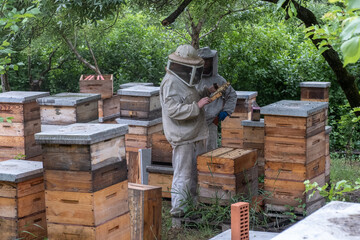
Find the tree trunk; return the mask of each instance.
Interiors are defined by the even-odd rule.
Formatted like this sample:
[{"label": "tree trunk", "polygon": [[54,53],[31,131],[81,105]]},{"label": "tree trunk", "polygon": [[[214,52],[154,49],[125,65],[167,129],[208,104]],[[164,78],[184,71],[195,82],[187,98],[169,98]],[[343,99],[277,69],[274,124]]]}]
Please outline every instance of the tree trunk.
[{"label": "tree trunk", "polygon": [[2,91],[4,92],[11,91],[9,82],[8,81],[8,77],[7,73],[3,73],[5,74],[1,74],[1,81]]}]

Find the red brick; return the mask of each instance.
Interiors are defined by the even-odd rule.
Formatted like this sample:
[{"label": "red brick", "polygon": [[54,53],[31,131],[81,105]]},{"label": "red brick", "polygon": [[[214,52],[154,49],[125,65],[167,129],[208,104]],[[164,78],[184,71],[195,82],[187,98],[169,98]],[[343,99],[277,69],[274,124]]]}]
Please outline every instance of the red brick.
[{"label": "red brick", "polygon": [[245,202],[237,202],[239,203],[232,204],[231,207],[231,239],[234,240],[249,240],[249,203]]}]

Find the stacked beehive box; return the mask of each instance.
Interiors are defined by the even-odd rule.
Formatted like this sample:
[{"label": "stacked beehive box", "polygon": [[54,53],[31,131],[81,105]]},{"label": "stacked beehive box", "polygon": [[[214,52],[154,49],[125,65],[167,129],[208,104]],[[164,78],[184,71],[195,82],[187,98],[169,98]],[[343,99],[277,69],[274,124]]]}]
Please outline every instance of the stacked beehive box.
[{"label": "stacked beehive box", "polygon": [[141,165],[139,153],[139,149],[147,149],[152,147],[152,134],[158,133],[162,131],[162,118],[158,118],[153,120],[144,121],[146,120],[136,120],[120,118],[116,119],[117,123],[122,124],[127,124],[129,127],[129,132],[125,135],[126,155],[127,162],[128,166],[128,178],[129,182],[136,183],[141,183]]},{"label": "stacked beehive box", "polygon": [[153,186],[157,186],[161,187],[162,191],[162,197],[165,198],[171,198],[171,191],[173,176],[173,170],[172,166],[161,165],[157,165],[151,164],[153,165],[147,166],[146,171],[149,173],[148,178],[148,184]]},{"label": "stacked beehive box", "polygon": [[257,153],[257,158],[258,172],[259,176],[263,176],[264,174],[265,159],[264,158],[264,138],[265,134],[264,123],[264,119],[260,119],[260,121],[256,121],[246,120],[242,121],[243,131],[243,147],[246,149],[256,149],[258,154]]},{"label": "stacked beehive box", "polygon": [[123,89],[119,89],[117,93],[120,95],[120,118],[126,118],[142,120],[152,120],[161,117],[161,108],[159,94],[159,87],[147,86],[136,86]]},{"label": "stacked beehive box", "polygon": [[0,162],[0,234],[2,240],[25,239],[43,239],[47,236],[47,232],[45,212],[45,199],[43,173],[42,163],[38,162],[21,160],[9,160]]},{"label": "stacked beehive box", "polygon": [[[46,92],[33,92],[11,91],[0,94],[0,117],[4,119],[0,124],[0,161],[12,159],[21,155],[25,155],[26,159],[31,160],[41,160],[41,145],[36,144],[34,134],[41,131],[40,108],[36,101],[37,98],[48,96],[50,94]],[[6,119],[10,119],[8,123]],[[22,159],[25,156],[21,156]]]},{"label": "stacked beehive box", "polygon": [[247,91],[237,91],[237,102],[235,110],[232,115],[224,120],[221,124],[222,146],[224,147],[243,148],[243,128],[241,124],[243,120],[251,120],[252,103],[256,101],[257,92]]},{"label": "stacked beehive box", "polygon": [[79,83],[80,87],[80,93],[94,93],[101,94],[101,98],[98,102],[99,122],[106,123],[114,123],[115,118],[120,117],[120,99],[118,95],[114,95],[113,84],[113,74],[106,74],[104,75],[81,75]]},{"label": "stacked beehive box", "polygon": [[197,161],[199,192],[199,199],[201,202],[212,203],[217,197],[221,203],[229,203],[232,197],[243,194],[250,196],[257,195],[258,187],[258,168],[256,164],[257,156],[257,150],[247,150],[235,148],[219,148],[212,151],[199,156],[198,155]]},{"label": "stacked beehive box", "polygon": [[53,131],[36,133],[36,141],[41,143],[44,150],[45,190],[45,200],[49,239],[130,239],[130,220],[128,204],[128,187],[126,163],[124,156],[124,136],[128,129],[127,125],[111,124],[73,124]]},{"label": "stacked beehive box", "polygon": [[76,93],[61,93],[50,96],[42,98],[38,98],[37,101],[40,105],[41,121],[42,125],[67,125],[75,123],[81,123],[93,121],[98,119],[98,101],[100,98],[100,94]]},{"label": "stacked beehive box", "polygon": [[326,126],[325,129],[325,140],[326,144],[325,151],[325,182],[329,184],[330,184],[331,159],[330,156],[330,134],[332,129],[330,126]]},{"label": "stacked beehive box", "polygon": [[[294,207],[296,212],[301,213],[305,210],[309,213],[313,212],[324,204],[324,200],[319,194],[315,194],[310,200],[304,193],[305,189],[304,181],[308,179],[312,182],[316,182],[322,187],[325,182],[325,123],[328,104],[319,102],[297,101],[290,101],[284,100],[261,108],[261,114],[265,114],[265,190],[272,192],[272,197],[264,200],[268,211],[288,211],[289,206]],[[301,206],[306,203],[305,209]]]}]

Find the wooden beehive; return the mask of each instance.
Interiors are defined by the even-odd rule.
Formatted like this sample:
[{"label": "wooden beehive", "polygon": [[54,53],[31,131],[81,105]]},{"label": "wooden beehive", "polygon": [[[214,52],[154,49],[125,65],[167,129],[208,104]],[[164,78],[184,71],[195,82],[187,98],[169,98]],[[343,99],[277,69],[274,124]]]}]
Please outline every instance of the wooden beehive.
[{"label": "wooden beehive", "polygon": [[75,123],[83,123],[98,120],[98,101],[100,98],[100,94],[80,93],[60,93],[51,96],[37,99],[37,101],[40,105],[41,121],[42,124],[55,125],[67,125]]},{"label": "wooden beehive", "polygon": [[235,174],[226,174],[198,172],[199,197],[199,201],[207,203],[213,203],[215,199],[219,199],[220,204],[227,204],[232,201],[230,200],[237,196],[252,196],[257,195],[258,189],[258,169],[256,165],[249,169],[239,173]]},{"label": "wooden beehive", "polygon": [[173,168],[168,166],[156,165],[151,165],[146,167],[146,169],[149,174],[148,179],[148,183],[149,185],[161,187],[162,191],[162,197],[167,198],[171,198],[171,191],[173,176]]},{"label": "wooden beehive", "polygon": [[325,148],[325,182],[329,184],[330,182],[330,168],[331,164],[330,151],[330,134],[332,129],[330,126],[326,126],[325,131],[325,141],[326,145]]},{"label": "wooden beehive", "polygon": [[249,150],[229,148],[219,148],[212,151],[206,153],[197,157],[197,168],[199,172],[215,173],[226,174],[236,174],[254,167],[257,158],[257,154],[256,150]]},{"label": "wooden beehive", "polygon": [[301,91],[301,101],[312,101],[325,102],[329,102],[329,89],[332,83],[328,82],[302,82],[300,83]]},{"label": "wooden beehive", "polygon": [[131,220],[131,239],[135,240],[139,239],[150,240],[161,239],[161,217],[162,201],[161,188],[153,186],[138,184],[130,183],[128,184],[129,198],[129,205]]},{"label": "wooden beehive", "polygon": [[108,221],[100,225],[96,226],[87,226],[67,224],[48,223],[48,233],[49,239],[65,239],[88,240],[104,240],[102,239],[111,240],[131,240],[130,223],[130,214],[131,213],[127,212],[122,215]]},{"label": "wooden beehive", "polygon": [[116,118],[120,117],[120,96],[116,95],[114,95],[110,98],[102,99],[98,101],[99,121],[100,122],[107,122],[111,120],[115,120]]},{"label": "wooden beehive", "polygon": [[143,119],[150,120],[155,119],[161,117],[161,109],[159,93],[159,87],[145,86],[136,86],[123,89],[119,89],[117,93],[120,97],[120,114],[121,118]]},{"label": "wooden beehive", "polygon": [[0,163],[0,230],[2,239],[16,239],[20,238],[29,239],[33,239],[32,236],[27,234],[26,230],[36,235],[43,237],[47,236],[46,230],[45,211],[45,199],[43,175],[42,163],[23,160],[7,160]]},{"label": "wooden beehive", "polygon": [[[36,101],[37,98],[48,96],[50,94],[46,92],[35,92],[11,91],[10,92],[0,93],[0,116],[5,120],[0,123],[0,161],[10,159],[24,155],[27,159],[41,155],[41,146],[35,143],[34,134],[41,131],[40,108]],[[9,118],[9,122],[5,119]]]},{"label": "wooden beehive", "polygon": [[151,135],[152,150],[151,152],[152,156],[151,157],[151,161],[154,165],[158,163],[168,165],[172,165],[172,153],[173,149],[171,145],[167,140],[165,136],[162,132],[158,132],[160,133],[155,133]]},{"label": "wooden beehive", "polygon": [[80,87],[80,92],[83,93],[92,93],[101,94],[101,98],[103,99],[110,98],[113,96],[113,75],[111,74],[106,74],[102,75],[81,75],[79,83]]},{"label": "wooden beehive", "polygon": [[[301,101],[288,101],[284,100],[261,108],[261,113],[265,115],[265,190],[273,192],[271,198],[265,200],[266,209],[277,211],[287,211],[289,206],[297,208],[297,212],[305,210],[313,211],[324,202],[324,199],[318,194],[309,200],[308,195],[304,195],[305,188],[304,181],[308,179],[313,182],[317,182],[322,187],[325,182],[325,125],[328,103]],[[305,209],[299,207],[304,203],[307,205]]]},{"label": "wooden beehive", "polygon": [[265,163],[264,154],[264,137],[265,139],[264,119],[260,119],[260,121],[256,121],[246,120],[242,121],[243,131],[243,148],[246,149],[256,149],[258,154],[257,153],[257,158],[258,172],[259,176],[263,176],[264,174],[264,167]]},{"label": "wooden beehive", "polygon": [[237,101],[236,106],[234,112],[221,123],[222,146],[224,147],[243,148],[243,128],[241,124],[243,120],[251,120],[252,103],[256,100],[257,92],[245,91],[237,91]]}]

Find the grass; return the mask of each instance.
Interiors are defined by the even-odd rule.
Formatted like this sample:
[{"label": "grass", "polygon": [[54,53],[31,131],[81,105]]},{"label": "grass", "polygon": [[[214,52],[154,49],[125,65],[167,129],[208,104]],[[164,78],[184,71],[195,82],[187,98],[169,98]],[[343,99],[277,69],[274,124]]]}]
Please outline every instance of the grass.
[{"label": "grass", "polygon": [[349,156],[344,154],[332,153],[331,154],[331,160],[330,179],[331,183],[335,183],[341,180],[346,180],[352,183],[356,183],[355,182],[359,177],[360,179],[360,155],[355,155]]}]

